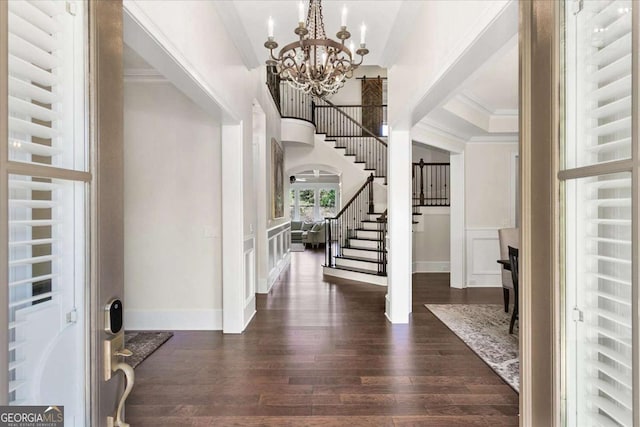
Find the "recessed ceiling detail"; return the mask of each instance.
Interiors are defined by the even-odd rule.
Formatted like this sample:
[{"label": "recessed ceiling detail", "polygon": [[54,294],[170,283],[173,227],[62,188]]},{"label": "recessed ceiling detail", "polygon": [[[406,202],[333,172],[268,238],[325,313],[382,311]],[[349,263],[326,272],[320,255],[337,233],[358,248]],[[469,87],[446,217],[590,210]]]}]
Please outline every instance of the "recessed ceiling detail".
[{"label": "recessed ceiling detail", "polygon": [[518,138],[519,122],[518,117],[518,45],[516,36],[500,47],[491,55],[457,87],[449,88],[449,96],[427,114],[420,122],[433,133],[435,129],[446,135],[453,136],[466,142],[516,142]]}]

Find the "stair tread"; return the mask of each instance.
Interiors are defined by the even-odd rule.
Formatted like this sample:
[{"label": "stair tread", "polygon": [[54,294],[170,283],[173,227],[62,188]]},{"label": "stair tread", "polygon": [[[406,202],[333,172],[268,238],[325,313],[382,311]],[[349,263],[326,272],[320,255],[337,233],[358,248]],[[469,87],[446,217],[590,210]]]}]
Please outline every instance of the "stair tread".
[{"label": "stair tread", "polygon": [[[376,223],[376,224],[384,221],[370,220],[363,220],[360,222],[365,223]],[[373,230],[371,231],[375,231],[377,230]]]},{"label": "stair tread", "polygon": [[370,248],[354,247],[348,246],[344,246],[342,249],[354,250],[372,252],[376,252],[380,253],[384,251],[382,249]]},{"label": "stair tread", "polygon": [[[362,231],[379,232],[383,230],[375,230],[360,228],[356,228],[352,230],[357,231]],[[387,223],[385,222],[384,222],[382,223]]]},{"label": "stair tread", "polygon": [[347,271],[366,274],[377,276],[385,276],[387,275],[383,273],[379,273],[364,269],[352,267],[338,266],[334,266],[329,268]]},{"label": "stair tread", "polygon": [[371,259],[363,257],[354,256],[346,255],[338,255],[340,256],[335,256],[336,259],[340,259],[351,260],[360,262],[364,262],[376,264],[383,264],[383,261],[379,260]]}]

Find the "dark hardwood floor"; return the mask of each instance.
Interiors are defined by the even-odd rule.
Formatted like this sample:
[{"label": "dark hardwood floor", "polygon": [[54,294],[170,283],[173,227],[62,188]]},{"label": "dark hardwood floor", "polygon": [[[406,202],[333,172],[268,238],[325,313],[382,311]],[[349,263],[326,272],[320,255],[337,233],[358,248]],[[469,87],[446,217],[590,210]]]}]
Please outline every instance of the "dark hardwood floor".
[{"label": "dark hardwood floor", "polygon": [[257,315],[243,335],[224,335],[219,332],[179,332],[136,369],[136,385],[126,406],[126,419],[133,427],[186,425],[209,426],[513,426],[518,425],[518,395],[424,307],[423,303],[501,303],[502,289],[450,290],[448,274],[421,274],[414,277],[413,312],[411,325],[390,325],[383,314],[386,288],[354,283],[322,280],[322,252],[294,253],[291,268],[282,274],[269,295],[258,295]]}]

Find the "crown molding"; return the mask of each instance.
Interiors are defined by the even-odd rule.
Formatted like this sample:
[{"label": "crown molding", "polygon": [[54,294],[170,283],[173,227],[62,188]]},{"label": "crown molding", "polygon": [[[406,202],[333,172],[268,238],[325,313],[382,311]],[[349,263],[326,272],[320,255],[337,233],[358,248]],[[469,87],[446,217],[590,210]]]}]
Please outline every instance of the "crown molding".
[{"label": "crown molding", "polygon": [[491,109],[482,103],[475,97],[467,93],[461,92],[456,97],[459,101],[463,103],[469,107],[487,116],[493,115],[495,113]]},{"label": "crown molding", "polygon": [[497,109],[493,112],[492,116],[517,116],[519,115],[519,111],[516,107],[516,109]]},{"label": "crown molding", "polygon": [[163,75],[156,70],[151,68],[125,68],[124,71],[124,82],[135,82],[158,83],[163,83],[169,81]]},{"label": "crown molding", "polygon": [[475,136],[469,139],[468,143],[479,144],[485,144],[508,143],[519,143],[519,136],[518,132],[513,134],[496,136]]},{"label": "crown molding", "polygon": [[460,153],[464,151],[466,146],[466,139],[440,127],[433,123],[423,120],[412,127],[411,132],[411,139],[416,142],[454,153]]}]

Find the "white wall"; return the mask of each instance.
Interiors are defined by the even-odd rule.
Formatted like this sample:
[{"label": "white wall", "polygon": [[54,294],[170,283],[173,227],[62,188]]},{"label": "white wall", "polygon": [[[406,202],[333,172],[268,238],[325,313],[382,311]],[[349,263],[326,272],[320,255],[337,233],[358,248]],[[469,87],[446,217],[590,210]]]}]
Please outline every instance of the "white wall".
[{"label": "white wall", "polygon": [[441,150],[434,148],[429,147],[423,144],[418,144],[414,143],[412,146],[412,152],[413,162],[418,162],[422,158],[425,162],[442,163],[448,163],[450,155],[448,151]]},{"label": "white wall", "polygon": [[448,207],[421,207],[420,211],[422,215],[414,219],[419,223],[414,225],[413,238],[413,272],[446,272],[450,271],[450,211]]},{"label": "white wall", "polygon": [[512,198],[512,158],[518,151],[517,143],[468,143],[465,152],[465,174],[466,218],[467,228],[496,228],[512,226],[511,208],[516,203]]},{"label": "white wall", "polygon": [[124,92],[125,204],[125,273],[126,329],[221,329],[222,290],[221,285],[221,179],[220,172],[221,152],[220,125],[169,83],[126,83]]},{"label": "white wall", "polygon": [[515,184],[514,158],[518,150],[517,143],[468,143],[465,152],[465,211],[466,233],[466,286],[501,286],[500,266],[496,261],[499,257],[498,228],[514,227],[512,214],[515,201],[513,189]]}]

